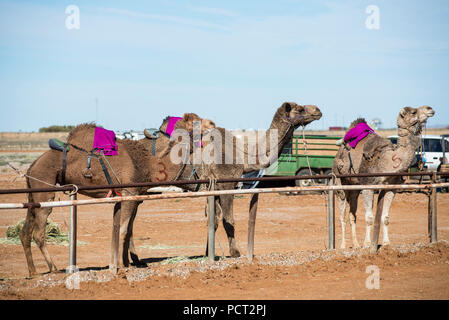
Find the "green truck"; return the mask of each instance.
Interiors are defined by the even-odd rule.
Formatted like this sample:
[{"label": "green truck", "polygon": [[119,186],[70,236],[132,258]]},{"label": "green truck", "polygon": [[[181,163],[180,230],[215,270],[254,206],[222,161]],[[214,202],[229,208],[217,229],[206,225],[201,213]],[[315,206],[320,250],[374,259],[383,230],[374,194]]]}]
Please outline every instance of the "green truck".
[{"label": "green truck", "polygon": [[[334,158],[339,148],[335,143],[343,137],[338,136],[318,135],[294,135],[290,141],[284,147],[277,161],[264,171],[264,176],[301,176],[310,175],[311,170],[313,175],[322,174],[326,175],[331,173]],[[295,183],[298,186],[308,186],[312,184],[312,180],[296,180]],[[324,183],[326,182],[317,180],[316,183]]]}]

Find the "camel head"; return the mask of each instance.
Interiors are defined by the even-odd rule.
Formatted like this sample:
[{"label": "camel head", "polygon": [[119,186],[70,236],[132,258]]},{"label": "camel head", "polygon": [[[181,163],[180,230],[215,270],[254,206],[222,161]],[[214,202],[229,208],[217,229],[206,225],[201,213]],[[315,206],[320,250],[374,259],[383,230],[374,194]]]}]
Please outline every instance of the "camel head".
[{"label": "camel head", "polygon": [[194,127],[194,122],[200,122],[201,120],[201,134],[204,134],[204,132],[210,129],[215,128],[215,124],[212,120],[208,119],[203,119],[194,113],[185,113],[181,121],[183,122],[179,123],[180,127],[176,126],[176,128],[182,128],[188,131],[188,132],[192,132]]},{"label": "camel head", "polygon": [[414,133],[412,134],[420,133],[424,124],[426,123],[427,119],[433,116],[435,112],[432,108],[428,106],[424,106],[417,108],[407,106],[400,110],[398,117],[397,124],[399,129],[407,130],[409,132]]},{"label": "camel head", "polygon": [[313,105],[299,105],[293,102],[285,102],[277,111],[290,122],[295,128],[295,129],[301,125],[304,126],[312,122],[321,118],[322,114],[320,110],[317,106]]},{"label": "camel head", "polygon": [[419,121],[423,124],[425,124],[428,118],[433,117],[435,113],[435,111],[429,106],[425,105],[418,108],[418,113]]},{"label": "camel head", "polygon": [[[183,129],[192,134],[194,127],[194,122],[201,122],[201,134],[210,129],[215,128],[215,124],[212,120],[208,119],[204,119],[200,117],[194,113],[185,113],[181,119],[176,123],[175,129]],[[166,132],[167,127],[170,117],[166,117],[163,122],[159,129],[161,132]]]}]

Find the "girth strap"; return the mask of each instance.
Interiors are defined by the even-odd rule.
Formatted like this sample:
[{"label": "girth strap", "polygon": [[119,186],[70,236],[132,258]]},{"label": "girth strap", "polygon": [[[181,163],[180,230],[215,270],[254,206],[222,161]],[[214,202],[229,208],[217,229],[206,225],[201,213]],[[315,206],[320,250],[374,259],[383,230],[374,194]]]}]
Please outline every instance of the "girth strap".
[{"label": "girth strap", "polygon": [[[114,184],[106,166],[101,156],[95,153],[98,149],[94,149],[90,152],[82,148],[72,144],[68,144],[71,146],[75,149],[82,152],[86,153],[88,155],[87,164],[87,168],[90,169],[91,162],[91,158],[92,156],[98,159],[108,183],[108,184],[112,185]],[[62,180],[64,185],[65,183],[65,165],[66,167],[65,160],[65,156],[66,152],[64,152],[63,157],[63,175]],[[120,192],[119,192],[115,189],[111,189],[108,194],[107,197],[109,197],[112,193],[119,196],[122,196]]]}]

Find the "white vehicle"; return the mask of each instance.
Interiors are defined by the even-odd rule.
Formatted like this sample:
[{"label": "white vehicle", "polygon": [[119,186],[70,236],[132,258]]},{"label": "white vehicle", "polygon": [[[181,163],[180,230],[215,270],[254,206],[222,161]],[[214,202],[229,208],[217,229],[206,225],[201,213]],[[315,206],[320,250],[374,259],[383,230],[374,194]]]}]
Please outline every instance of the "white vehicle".
[{"label": "white vehicle", "polygon": [[[446,136],[444,137],[437,135],[422,135],[422,159],[424,162],[424,167],[431,171],[437,171],[443,159],[443,146],[442,144],[444,140],[445,146],[445,150],[449,150],[449,137]],[[396,145],[398,136],[389,136],[388,138]],[[449,154],[446,152],[444,163],[449,163]],[[420,153],[418,148],[416,155],[419,156]]]},{"label": "white vehicle", "polygon": [[130,130],[132,131],[127,131],[122,133],[120,132],[116,133],[116,137],[120,139],[124,139],[137,140],[143,139],[145,137],[143,133],[144,132]]}]

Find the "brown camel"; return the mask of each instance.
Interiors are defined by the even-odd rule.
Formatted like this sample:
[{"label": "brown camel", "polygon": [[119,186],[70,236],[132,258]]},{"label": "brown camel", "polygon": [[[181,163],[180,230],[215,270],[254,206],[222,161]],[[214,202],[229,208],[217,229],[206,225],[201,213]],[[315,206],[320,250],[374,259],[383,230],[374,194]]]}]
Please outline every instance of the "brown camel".
[{"label": "brown camel", "polygon": [[[399,138],[397,145],[392,144],[389,139],[383,138],[375,134],[369,134],[353,148],[343,143],[338,151],[333,164],[333,173],[337,174],[360,173],[370,173],[407,172],[415,156],[415,152],[418,148],[422,129],[428,118],[434,116],[434,110],[428,106],[423,106],[418,108],[406,107],[400,111],[397,121]],[[349,203],[349,215],[352,234],[353,247],[359,247],[356,235],[356,220],[357,202],[360,191],[338,191],[337,196],[340,212],[340,217],[342,232],[341,248],[345,248],[346,202]],[[374,190],[363,190],[362,193],[365,210],[366,232],[364,246],[371,246],[371,252],[377,251],[377,239],[371,239],[371,231],[374,221],[373,208]],[[382,213],[380,217],[383,228],[383,245],[389,244],[388,230],[389,218],[389,210],[395,194],[395,190],[382,190],[379,195],[378,205],[382,206]],[[352,184],[400,184],[403,180],[399,177],[368,177],[366,178],[347,178],[337,179],[337,184],[347,185]],[[349,129],[353,128],[358,124],[366,120],[358,119],[350,125]]]},{"label": "brown camel", "polygon": [[[222,128],[216,128],[211,130],[215,125],[211,120],[201,120],[201,131],[207,133],[201,137],[203,142],[202,149],[206,150],[211,140],[217,135],[224,138],[221,141],[221,150],[216,156],[221,159],[221,164],[214,163],[206,164],[201,160],[195,164],[193,151],[194,147],[190,151],[188,160],[176,165],[171,161],[170,156],[171,147],[167,147],[173,143],[173,139],[165,135],[161,134],[154,140],[148,132],[146,132],[147,139],[141,140],[149,152],[155,155],[155,159],[150,162],[153,167],[151,171],[155,181],[192,180],[199,178],[240,178],[243,173],[254,171],[269,166],[272,161],[277,158],[283,147],[291,138],[295,129],[302,125],[304,126],[313,121],[320,119],[322,115],[318,107],[309,105],[303,106],[287,102],[277,109],[269,129],[260,145],[264,146],[265,150],[257,150],[255,154],[250,154],[256,158],[254,163],[248,162],[248,155],[253,152],[245,145],[242,151],[244,158],[241,163],[236,159],[239,149],[231,133]],[[241,256],[235,240],[235,233],[233,213],[233,195],[215,196],[216,215],[215,220],[215,230],[218,226],[218,223],[221,219],[228,238],[231,256],[236,257]],[[249,246],[251,253],[253,244],[255,219],[258,198],[256,194],[251,200],[251,212],[249,228],[252,235]],[[274,148],[266,143],[272,130],[278,130],[278,139],[275,143]],[[205,185],[190,184],[178,186],[186,190],[193,191],[206,188]],[[215,190],[235,189],[236,183],[218,184]],[[231,148],[231,163],[227,163],[226,152]],[[262,152],[266,158],[264,162],[260,162],[257,152]],[[196,146],[197,140],[194,142],[190,141],[192,146]],[[132,247],[132,237],[130,237],[130,247]],[[270,152],[270,148],[277,152]],[[132,231],[132,219],[130,228]]]},{"label": "brown camel", "polygon": [[[277,109],[270,126],[262,138],[257,150],[250,150],[246,144],[240,151],[235,138],[228,138],[233,135],[222,128],[216,128],[208,132],[214,140],[216,136],[221,137],[221,147],[217,154],[213,154],[215,161],[209,164],[203,164],[199,171],[202,178],[211,178],[215,179],[226,178],[240,178],[242,174],[268,167],[273,162],[277,159],[284,146],[291,138],[295,129],[300,126],[304,126],[312,122],[321,118],[322,114],[318,107],[311,105],[302,106],[292,102],[285,102]],[[217,229],[219,220],[222,220],[228,239],[231,257],[237,257],[241,255],[235,240],[235,232],[233,212],[233,195],[223,195],[215,197],[215,230]],[[255,219],[258,200],[258,194],[254,194],[251,199],[250,210],[248,242],[248,256],[252,259],[253,251]],[[216,185],[216,190],[234,189],[238,183],[221,183]],[[271,134],[273,130],[277,130],[277,139],[273,144],[269,142],[271,138]],[[236,155],[242,150],[243,159],[238,159]],[[208,141],[212,140],[206,135],[202,141]],[[207,149],[207,142],[205,142],[204,151]],[[248,160],[252,157],[253,161]],[[228,154],[231,149],[231,155]]]},{"label": "brown camel", "polygon": [[[109,167],[109,173],[114,183],[132,183],[158,181],[152,178],[160,173],[157,164],[159,159],[152,156],[145,145],[148,139],[136,141],[117,139],[118,155],[114,156],[103,156]],[[87,153],[81,150],[92,150],[95,128],[94,124],[83,124],[74,128],[70,133],[67,141],[70,150],[67,154],[67,166],[65,176],[65,184],[86,185],[103,185],[108,183],[99,161],[92,155],[90,163],[90,169],[86,169],[87,165]],[[116,224],[120,218],[120,239],[115,239],[113,234],[111,249],[111,270],[116,270],[115,260],[125,266],[129,266],[128,251],[129,249],[133,263],[140,264],[132,239],[132,226],[140,201],[125,201],[114,205],[114,220]],[[20,236],[25,253],[30,276],[36,274],[31,251],[31,236],[35,241],[43,255],[51,272],[58,269],[49,254],[45,242],[45,227],[47,219],[52,210],[51,208],[28,208],[27,216]],[[39,188],[62,183],[62,152],[50,149],[33,162],[26,174],[34,179],[27,177],[27,184],[29,188]],[[202,119],[195,114],[185,114],[183,118],[176,123],[176,129],[183,129],[190,132],[194,122]],[[53,191],[45,193],[29,193],[29,202],[37,202],[52,201],[56,195]],[[79,192],[84,195],[95,198],[104,198],[109,190],[93,190]],[[179,165],[175,169],[171,168],[169,159],[162,157],[167,165],[166,175],[168,180],[173,179],[173,172],[177,172]],[[134,195],[146,193],[146,188],[129,188],[121,191]],[[213,127],[213,122],[206,120],[203,130]],[[159,130],[164,133],[168,121],[167,117]],[[172,142],[168,147],[173,147],[177,142]],[[120,262],[119,247],[122,253]]]}]

